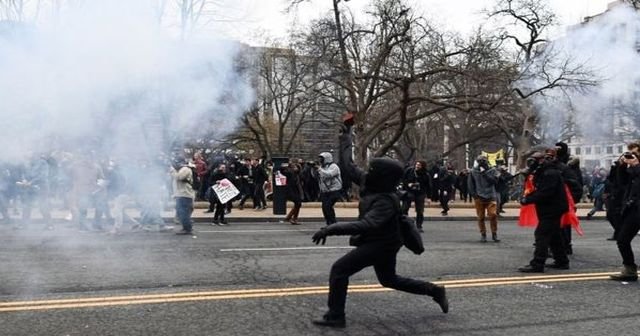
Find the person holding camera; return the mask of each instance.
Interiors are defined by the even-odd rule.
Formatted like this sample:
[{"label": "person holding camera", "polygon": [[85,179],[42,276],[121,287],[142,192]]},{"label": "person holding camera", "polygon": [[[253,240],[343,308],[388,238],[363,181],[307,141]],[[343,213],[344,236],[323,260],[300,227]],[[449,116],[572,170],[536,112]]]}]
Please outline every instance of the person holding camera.
[{"label": "person holding camera", "polygon": [[[633,251],[631,247],[631,243],[640,230],[640,164],[638,152],[627,152],[623,157],[623,162],[621,166],[621,177],[626,183],[621,184],[626,186],[622,208],[622,219],[621,226],[617,235],[617,245],[623,261],[623,267],[620,273],[609,277],[613,280],[620,281],[637,281],[638,277],[636,264]],[[631,145],[627,148],[633,148]]]},{"label": "person holding camera", "polygon": [[299,225],[298,218],[302,204],[303,193],[301,177],[301,166],[293,161],[291,162],[282,164],[280,168],[279,172],[286,177],[287,184],[286,185],[286,199],[294,203],[293,208],[288,213],[284,219],[292,225]]},{"label": "person holding camera", "polygon": [[427,196],[431,191],[431,182],[430,175],[426,167],[426,162],[418,159],[413,167],[406,169],[403,178],[402,185],[406,193],[403,199],[403,213],[407,215],[413,201],[415,204],[416,220],[416,224],[420,232],[423,232],[423,227],[425,203]]},{"label": "person holding camera", "polygon": [[499,242],[497,234],[497,194],[496,187],[498,180],[498,174],[495,169],[490,167],[487,157],[483,155],[479,155],[476,160],[477,164],[471,171],[468,177],[468,183],[469,195],[473,198],[478,221],[478,225],[481,236],[481,242],[487,242],[485,218],[489,219],[493,242]]}]

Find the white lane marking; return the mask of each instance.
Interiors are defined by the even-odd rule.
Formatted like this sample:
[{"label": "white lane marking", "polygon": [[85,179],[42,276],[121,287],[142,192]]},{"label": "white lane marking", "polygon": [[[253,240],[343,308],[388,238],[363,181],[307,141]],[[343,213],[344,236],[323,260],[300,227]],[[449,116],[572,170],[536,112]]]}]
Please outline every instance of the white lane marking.
[{"label": "white lane marking", "polygon": [[294,247],[272,248],[238,248],[224,249],[220,249],[221,252],[228,252],[249,251],[276,251],[299,250],[307,250],[330,249],[352,249],[355,247],[347,246],[319,246],[315,247]]},{"label": "white lane marking", "polygon": [[263,233],[268,232],[266,233],[275,232],[315,232],[318,230],[310,230],[312,229],[304,230],[305,229],[299,230],[273,229],[275,230],[221,230],[205,231],[197,230],[197,233]]}]

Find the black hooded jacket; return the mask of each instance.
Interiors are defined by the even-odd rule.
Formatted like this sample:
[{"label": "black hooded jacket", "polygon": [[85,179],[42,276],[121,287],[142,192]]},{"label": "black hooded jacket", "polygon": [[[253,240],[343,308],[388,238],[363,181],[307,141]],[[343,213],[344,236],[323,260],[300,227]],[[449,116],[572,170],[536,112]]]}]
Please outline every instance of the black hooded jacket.
[{"label": "black hooded jacket", "polygon": [[545,162],[542,167],[538,168],[534,173],[534,177],[533,181],[535,188],[533,192],[526,196],[526,204],[532,203],[535,204],[537,214],[540,219],[560,217],[568,210],[568,204],[566,194],[564,188],[564,181],[560,170],[553,164],[549,162]]},{"label": "black hooded jacket", "polygon": [[365,244],[372,243],[402,246],[402,240],[398,224],[398,219],[400,215],[400,201],[396,193],[396,189],[403,175],[403,166],[395,160],[383,158],[372,159],[366,172],[356,166],[353,162],[351,155],[351,137],[350,132],[344,132],[340,137],[340,147],[341,161],[346,169],[346,173],[353,182],[360,186],[360,196],[358,220],[354,222],[337,223],[327,226],[328,235],[360,235],[360,243]]}]

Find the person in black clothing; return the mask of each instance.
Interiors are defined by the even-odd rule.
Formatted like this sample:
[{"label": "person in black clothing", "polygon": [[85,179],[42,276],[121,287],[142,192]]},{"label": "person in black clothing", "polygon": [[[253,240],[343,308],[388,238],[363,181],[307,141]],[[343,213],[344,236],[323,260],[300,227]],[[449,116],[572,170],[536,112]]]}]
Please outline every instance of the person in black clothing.
[{"label": "person in black clothing", "polygon": [[499,199],[497,207],[498,217],[501,213],[505,213],[504,209],[504,205],[508,202],[509,198],[509,184],[514,177],[514,176],[507,171],[506,167],[500,166],[498,169],[499,174],[498,179],[496,186],[496,192],[498,193]]},{"label": "person in black clothing", "polygon": [[288,213],[284,219],[293,225],[299,225],[298,218],[302,204],[302,197],[303,193],[301,179],[301,169],[300,165],[294,162],[281,165],[279,172],[287,178],[286,193],[286,199],[294,203],[293,208]]},{"label": "person in black clothing", "polygon": [[259,162],[259,160],[255,159],[251,161],[254,174],[254,181],[255,185],[254,194],[254,210],[265,210],[267,205],[264,187],[268,179],[268,176],[265,168],[263,164]]},{"label": "person in black clothing", "polygon": [[[575,204],[579,203],[583,194],[583,185],[582,174],[579,165],[579,159],[570,157],[567,144],[559,142],[555,144],[557,166],[561,172],[563,178],[569,189]],[[573,254],[572,241],[572,227],[566,227],[562,229],[563,237],[567,254],[571,255]]]},{"label": "person in black clothing", "polygon": [[626,167],[624,163],[624,156],[621,156],[612,166],[606,181],[605,188],[606,217],[614,231],[613,235],[607,240],[616,241],[618,233],[622,224],[622,210],[625,192],[625,185],[622,176],[625,172]]},{"label": "person in black clothing", "polygon": [[[534,256],[528,265],[517,269],[521,272],[529,273],[544,272],[545,266],[557,269],[569,269],[569,261],[565,249],[560,220],[563,214],[568,211],[568,203],[561,172],[554,163],[545,159],[545,155],[541,152],[535,152],[527,161],[527,169],[522,173],[526,175],[533,174],[534,191],[523,196],[520,201],[522,205],[535,204],[539,223],[535,231],[535,245]],[[545,265],[550,247],[555,262],[550,265]]]},{"label": "person in black clothing", "polygon": [[442,210],[441,213],[443,216],[447,216],[450,209],[448,204],[451,199],[452,194],[454,190],[454,186],[456,178],[452,168],[448,166],[441,168],[439,173],[438,184],[438,189],[439,193],[438,196]]},{"label": "person in black clothing", "polygon": [[252,163],[251,159],[246,158],[244,164],[238,168],[238,178],[240,179],[241,187],[241,192],[242,196],[239,205],[239,210],[243,210],[247,198],[251,198],[255,204],[255,194],[254,169],[251,163]]},{"label": "person in black clothing", "polygon": [[444,313],[448,313],[448,302],[444,287],[427,282],[398,276],[396,272],[396,255],[403,244],[398,227],[398,219],[401,212],[399,200],[396,194],[396,188],[403,175],[403,166],[397,161],[384,158],[377,158],[370,161],[366,172],[356,167],[351,158],[351,142],[350,127],[345,126],[340,139],[340,147],[342,160],[352,181],[360,186],[359,219],[354,222],[330,224],[314,234],[312,239],[316,244],[325,242],[328,235],[360,235],[358,246],[335,262],[332,267],[329,281],[328,312],[321,318],[312,322],[317,325],[342,328],[346,326],[345,307],[349,277],[369,266],[373,266],[378,279],[383,286],[415,294],[431,296],[435,302],[439,304]]},{"label": "person in black clothing", "polygon": [[[633,251],[631,247],[631,243],[640,230],[640,162],[638,152],[629,152],[624,154],[623,164],[620,167],[619,174],[622,184],[626,186],[622,211],[622,222],[617,235],[617,245],[623,261],[623,267],[621,273],[609,277],[613,280],[620,281],[638,281],[637,264],[636,265]],[[630,146],[627,148],[635,150],[637,147]]]},{"label": "person in black clothing", "polygon": [[403,188],[407,193],[403,200],[403,213],[407,215],[413,201],[415,203],[416,219],[416,223],[419,230],[423,233],[422,224],[423,226],[424,217],[425,201],[427,196],[431,191],[431,182],[429,174],[426,168],[426,161],[416,161],[415,166],[407,169],[405,171],[402,182]]},{"label": "person in black clothing", "polygon": [[[226,204],[221,203],[220,199],[216,196],[214,191],[211,190],[212,197],[215,201],[215,208],[214,217],[212,225],[224,225],[229,223],[225,220]],[[218,165],[217,169],[212,173],[209,183],[212,186],[223,183],[225,182],[221,181],[225,179],[229,180],[226,165],[223,163]]]},{"label": "person in black clothing", "polygon": [[469,170],[465,169],[458,174],[458,177],[456,181],[456,188],[459,190],[460,194],[460,200],[464,201],[465,203],[471,200],[470,199],[468,192],[468,171]]}]

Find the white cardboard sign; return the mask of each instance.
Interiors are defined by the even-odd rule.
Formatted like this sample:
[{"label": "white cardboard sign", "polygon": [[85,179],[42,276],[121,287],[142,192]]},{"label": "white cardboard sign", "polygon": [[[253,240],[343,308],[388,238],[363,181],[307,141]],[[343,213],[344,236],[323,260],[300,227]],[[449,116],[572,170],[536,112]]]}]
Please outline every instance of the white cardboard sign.
[{"label": "white cardboard sign", "polygon": [[238,189],[227,179],[219,180],[220,183],[215,183],[212,187],[218,198],[222,204],[226,204],[229,201],[235,197],[240,193]]}]

